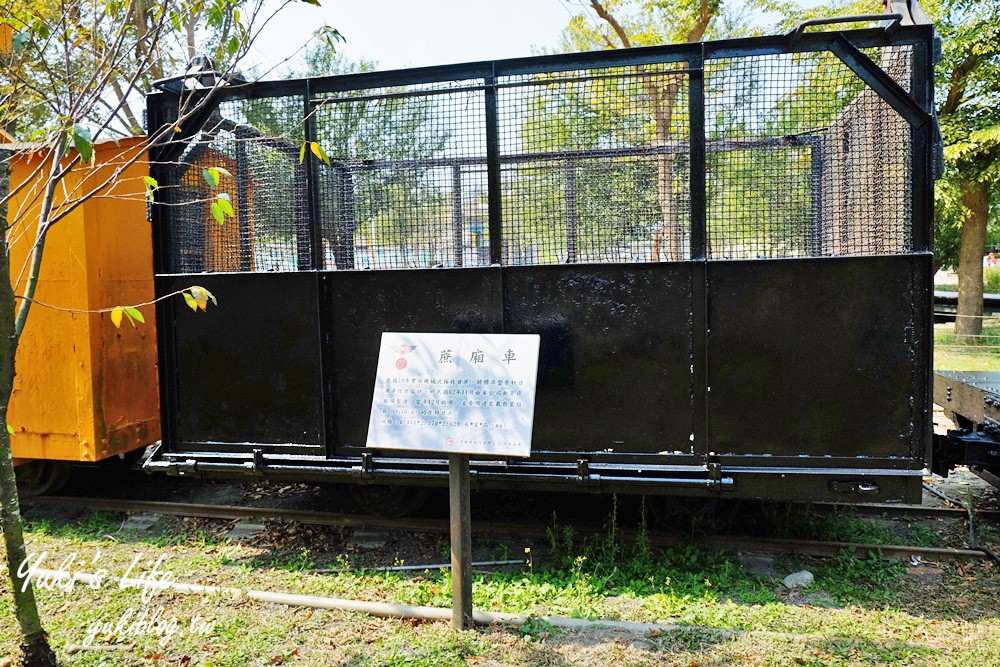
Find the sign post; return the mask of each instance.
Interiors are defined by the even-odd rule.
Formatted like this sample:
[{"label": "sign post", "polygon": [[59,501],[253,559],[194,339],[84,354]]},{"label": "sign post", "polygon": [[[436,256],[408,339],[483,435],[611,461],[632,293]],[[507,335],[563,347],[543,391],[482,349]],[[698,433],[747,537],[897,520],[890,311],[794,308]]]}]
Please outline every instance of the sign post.
[{"label": "sign post", "polygon": [[533,334],[467,334],[383,333],[381,343],[366,447],[436,452],[448,455],[452,559],[453,625],[461,630],[472,626],[470,455],[528,457],[530,451],[540,336]]},{"label": "sign post", "polygon": [[473,626],[472,584],[471,569],[472,558],[471,541],[471,518],[469,454],[449,454],[450,535],[451,539],[451,551],[453,610],[452,625],[458,629],[465,629]]}]

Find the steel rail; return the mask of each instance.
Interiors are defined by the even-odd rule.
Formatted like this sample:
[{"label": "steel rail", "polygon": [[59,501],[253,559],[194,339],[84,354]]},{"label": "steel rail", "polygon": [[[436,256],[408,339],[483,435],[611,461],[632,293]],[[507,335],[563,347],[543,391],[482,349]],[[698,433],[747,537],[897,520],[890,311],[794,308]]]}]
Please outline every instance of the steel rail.
[{"label": "steel rail", "polygon": [[[848,504],[813,502],[809,507],[824,514],[846,509],[868,516],[889,515],[912,517],[939,518],[964,518],[967,514],[966,510],[950,507],[935,507],[919,505],[882,503]],[[1000,521],[1000,510],[990,509],[973,509],[974,516],[984,519]]]},{"label": "steel rail", "polygon": [[[343,527],[358,527],[443,533],[449,532],[450,526],[448,519],[408,518],[392,518],[351,515],[311,510],[195,504],[169,502],[49,496],[26,499],[23,504],[27,506],[68,506],[95,511],[138,512],[200,518],[227,520],[256,519],[298,522],[302,524]],[[704,547],[744,552],[834,557],[845,552],[864,559],[873,553],[892,558],[919,558],[931,561],[972,560],[987,558],[986,554],[978,550],[924,547],[740,536],[691,536],[653,533],[649,536],[650,544],[660,547],[671,547],[692,543]],[[526,523],[481,521],[473,524],[473,531],[480,534],[509,535],[536,538],[547,538],[548,525],[536,523]],[[633,530],[623,530],[623,539],[635,539],[639,534]],[[577,530],[583,536],[602,532],[599,528]]]}]

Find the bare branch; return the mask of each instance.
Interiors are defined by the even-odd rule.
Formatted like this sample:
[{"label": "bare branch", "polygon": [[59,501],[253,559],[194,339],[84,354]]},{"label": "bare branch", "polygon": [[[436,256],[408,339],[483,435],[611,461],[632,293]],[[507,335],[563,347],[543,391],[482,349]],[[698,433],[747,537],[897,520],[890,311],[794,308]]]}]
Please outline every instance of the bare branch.
[{"label": "bare branch", "polygon": [[608,23],[617,35],[624,48],[631,48],[631,43],[627,33],[615,17],[608,12],[598,0],[591,0],[591,6],[601,19]]}]

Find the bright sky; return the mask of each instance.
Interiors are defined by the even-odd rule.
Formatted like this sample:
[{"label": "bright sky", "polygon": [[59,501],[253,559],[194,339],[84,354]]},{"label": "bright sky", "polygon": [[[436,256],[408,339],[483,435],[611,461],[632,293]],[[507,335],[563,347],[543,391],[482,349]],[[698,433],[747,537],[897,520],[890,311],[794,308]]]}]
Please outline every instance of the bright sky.
[{"label": "bright sky", "polygon": [[[560,34],[572,15],[589,4],[589,0],[322,0],[322,8],[296,1],[284,9],[267,27],[250,56],[251,63],[272,67],[294,54],[317,27],[326,24],[338,29],[348,40],[337,49],[353,60],[366,59],[379,61],[381,70],[529,56],[544,47],[555,48],[559,42]],[[800,3],[812,7],[820,0],[805,0]],[[265,78],[278,78],[278,70]]]},{"label": "bright sky", "polygon": [[367,59],[378,60],[381,69],[389,69],[528,56],[533,54],[533,47],[554,46],[558,43],[561,30],[569,22],[573,0],[411,0],[322,0],[322,8],[297,2],[285,8],[267,28],[251,57],[254,62],[264,62],[274,65],[295,52],[315,29],[325,23],[339,30],[348,40],[337,48],[352,60]]}]

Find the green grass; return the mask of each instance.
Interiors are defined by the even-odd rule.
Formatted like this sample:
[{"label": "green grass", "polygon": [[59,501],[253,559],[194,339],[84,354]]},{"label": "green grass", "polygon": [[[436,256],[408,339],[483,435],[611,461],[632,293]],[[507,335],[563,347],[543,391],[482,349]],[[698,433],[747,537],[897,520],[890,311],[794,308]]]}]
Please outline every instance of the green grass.
[{"label": "green grass", "polygon": [[[473,664],[496,665],[825,664],[947,665],[1000,663],[1000,625],[994,609],[1000,574],[984,566],[959,571],[945,564],[941,590],[917,589],[898,562],[870,556],[859,560],[847,551],[832,559],[794,559],[776,564],[782,575],[806,567],[817,577],[810,589],[797,593],[786,592],[775,579],[752,575],[731,555],[687,545],[669,549],[656,549],[643,529],[635,539],[624,540],[613,512],[602,534],[583,538],[554,519],[546,545],[532,544],[530,567],[520,572],[494,572],[474,578],[474,604],[481,610],[526,613],[530,618],[519,626],[456,632],[446,624],[371,618],[358,614],[289,608],[223,596],[159,595],[153,604],[180,621],[180,629],[164,646],[148,637],[101,636],[99,643],[132,644],[132,649],[110,653],[64,653],[67,645],[81,642],[94,620],[117,618],[137,605],[138,593],[109,586],[95,591],[81,585],[72,591],[39,590],[39,600],[47,630],[67,666],[182,664],[217,665],[413,665],[427,667]],[[351,570],[346,553],[332,556],[321,539],[287,539],[287,530],[276,527],[282,543],[229,543],[219,539],[227,525],[202,522],[164,528],[162,534],[142,535],[119,530],[121,516],[107,513],[64,524],[42,521],[27,525],[31,552],[49,551],[51,564],[76,551],[84,563],[99,551],[101,565],[118,575],[139,551],[148,559],[163,553],[177,580],[231,587],[447,607],[450,603],[451,581],[448,571],[410,573]],[[911,527],[906,535],[882,520],[847,514],[814,516],[789,511],[784,529],[800,536],[868,541],[926,543],[937,538],[933,530]],[[681,631],[642,636],[601,632],[579,633],[556,629],[538,618],[549,615],[665,622],[685,626]],[[14,628],[7,579],[0,579],[0,629]],[[216,624],[208,637],[187,632],[188,622],[198,615]],[[0,658],[14,649],[12,633],[0,631]],[[344,570],[324,575],[310,571],[331,561]]]},{"label": "green grass", "polygon": [[984,326],[982,336],[972,337],[957,336],[954,332],[954,323],[935,324],[934,368],[938,370],[969,370],[1000,371],[1000,325],[994,325],[992,319]]}]

